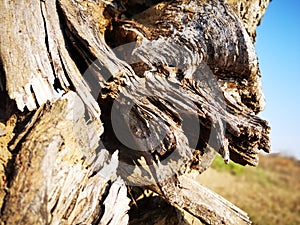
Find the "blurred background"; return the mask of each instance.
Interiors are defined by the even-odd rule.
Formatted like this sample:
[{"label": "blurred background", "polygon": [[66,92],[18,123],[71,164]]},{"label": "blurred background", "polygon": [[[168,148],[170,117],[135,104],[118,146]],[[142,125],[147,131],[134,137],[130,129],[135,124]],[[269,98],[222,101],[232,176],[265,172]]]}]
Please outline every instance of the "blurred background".
[{"label": "blurred background", "polygon": [[257,29],[256,49],[259,60],[261,70],[263,89],[266,100],[266,107],[260,116],[269,121],[272,129],[271,134],[272,153],[279,152],[284,155],[293,156],[300,159],[300,0],[273,0],[270,4],[262,20],[261,24]]}]

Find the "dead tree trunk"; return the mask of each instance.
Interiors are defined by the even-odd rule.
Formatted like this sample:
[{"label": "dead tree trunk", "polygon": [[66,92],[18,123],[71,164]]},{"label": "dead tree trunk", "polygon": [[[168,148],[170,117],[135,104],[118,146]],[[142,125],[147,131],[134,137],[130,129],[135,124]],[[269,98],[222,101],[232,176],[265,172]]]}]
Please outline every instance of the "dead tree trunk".
[{"label": "dead tree trunk", "polygon": [[[184,0],[162,1],[126,0],[122,1],[106,0],[27,0],[2,0],[0,4],[1,11],[0,56],[0,148],[0,218],[1,224],[128,224],[155,224],[189,224],[182,219],[186,214],[203,224],[250,224],[247,214],[216,194],[193,181],[190,171],[202,172],[209,166],[216,153],[220,153],[226,162],[232,160],[243,165],[257,165],[259,150],[270,151],[268,123],[255,115],[263,109],[264,104],[257,58],[254,50],[255,30],[270,0],[229,0],[225,1],[209,0]],[[145,189],[155,193],[148,205],[143,202],[146,213],[128,211],[142,195]],[[154,208],[155,204],[167,204],[171,209],[164,208],[164,213]]]}]

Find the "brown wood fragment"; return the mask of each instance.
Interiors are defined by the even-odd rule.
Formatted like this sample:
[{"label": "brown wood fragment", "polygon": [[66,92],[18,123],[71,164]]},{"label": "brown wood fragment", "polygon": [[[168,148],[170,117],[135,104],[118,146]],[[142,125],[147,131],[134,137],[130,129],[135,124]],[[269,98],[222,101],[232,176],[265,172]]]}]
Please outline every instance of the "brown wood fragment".
[{"label": "brown wood fragment", "polygon": [[[256,115],[264,108],[264,99],[261,87],[259,64],[254,48],[255,32],[269,1],[218,0],[177,0],[171,1],[145,0],[71,0],[23,1],[12,0],[0,2],[1,13],[0,42],[0,188],[0,224],[127,224],[129,205],[126,185],[154,191],[165,204],[173,208],[169,211],[173,216],[159,216],[160,224],[174,224],[186,214],[205,224],[250,224],[249,219],[245,213],[224,199],[193,181],[187,173],[201,173],[208,167],[216,154],[221,154],[225,162],[232,160],[243,165],[257,165],[259,150],[270,151],[269,124]],[[131,224],[143,221],[139,218],[130,218]],[[149,220],[150,211],[148,215],[143,215],[144,220]]]}]

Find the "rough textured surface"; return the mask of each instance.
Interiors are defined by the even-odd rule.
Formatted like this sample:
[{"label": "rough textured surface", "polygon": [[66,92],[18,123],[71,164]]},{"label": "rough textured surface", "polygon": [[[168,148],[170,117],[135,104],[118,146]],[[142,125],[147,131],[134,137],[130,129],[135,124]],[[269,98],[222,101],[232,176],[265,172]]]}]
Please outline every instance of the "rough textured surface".
[{"label": "rough textured surface", "polygon": [[166,225],[164,224],[173,225],[201,225],[205,224],[198,219],[185,211],[171,205],[159,196],[151,195],[145,195],[139,199],[136,203],[131,206],[131,210],[129,212],[130,220],[129,225],[139,225],[141,224],[146,225]]},{"label": "rough textured surface", "polygon": [[233,8],[238,16],[239,16],[249,34],[253,41],[255,41],[256,33],[256,28],[260,23],[263,16],[266,10],[268,5],[271,1],[272,0],[226,0]]},{"label": "rough textured surface", "polygon": [[[107,32],[107,40],[118,45],[132,43],[132,36],[136,42],[133,46],[135,54],[144,62],[131,65],[138,76],[134,79],[138,81],[126,85],[130,86],[117,91],[123,92],[127,95],[134,95],[144,81],[147,86],[145,91],[140,91],[138,95],[150,96],[157,95],[156,103],[147,103],[147,108],[155,111],[159,110],[165,113],[165,109],[157,103],[158,99],[167,99],[173,102],[171,93],[178,89],[181,95],[187,93],[181,101],[186,101],[185,111],[195,111],[206,122],[200,124],[209,128],[206,123],[209,119],[213,127],[222,127],[226,123],[225,138],[219,130],[220,137],[218,146],[226,161],[229,156],[228,147],[233,159],[238,163],[256,165],[258,161],[257,154],[259,149],[263,149],[268,152],[270,148],[268,138],[269,129],[267,124],[253,114],[262,110],[264,106],[264,98],[261,91],[259,67],[253,44],[242,23],[231,8],[224,3],[217,1],[205,1],[200,3],[196,1],[172,1],[168,3],[162,3],[155,5],[135,16],[131,20],[125,19],[115,20],[116,28]],[[133,59],[121,55],[123,59],[129,62]],[[128,38],[120,37],[119,33],[125,33]],[[121,83],[117,75],[114,82]],[[111,90],[114,99],[116,90]],[[175,104],[173,111],[179,111]],[[176,120],[172,114],[170,120]],[[195,103],[201,106],[190,106]],[[143,103],[135,103],[143,107]],[[206,109],[205,102],[209,103]],[[100,97],[106,98],[107,94]],[[130,98],[135,98],[131,96],[124,96]],[[112,82],[108,85],[113,86]],[[114,50],[118,52],[118,48]],[[130,93],[126,92],[130,89]],[[204,111],[201,107],[205,107]]]},{"label": "rough textured surface", "polygon": [[16,116],[12,116],[6,123],[7,124],[0,123],[0,174],[0,205],[2,205],[6,194],[7,185],[6,168],[7,164],[12,157],[12,155],[10,151],[9,151],[7,147],[9,142],[10,142],[14,135],[13,130],[16,124]]},{"label": "rough textured surface", "polygon": [[[177,218],[182,218],[181,212],[187,213],[206,224],[245,224],[250,223],[245,213],[220,197],[193,182],[184,174],[195,170],[200,173],[208,167],[217,152],[223,156],[225,162],[232,160],[241,164],[257,165],[259,150],[270,151],[268,123],[255,115],[264,107],[258,63],[253,45],[256,27],[269,1],[242,1],[192,0],[159,1],[127,0],[121,1],[49,0],[45,1],[31,0],[26,5],[15,0],[1,2],[0,77],[1,100],[3,92],[15,108],[8,114],[9,108],[1,110],[0,143],[4,142],[1,153],[1,185],[5,191],[0,193],[1,207],[1,223],[6,224],[23,223],[40,224],[126,224],[128,220],[128,202],[125,184],[153,190],[167,202],[177,208]],[[6,130],[14,113],[17,121],[13,131]]]},{"label": "rough textured surface", "polygon": [[[109,220],[113,224],[126,224],[128,217],[126,213],[129,201],[126,196],[126,188],[123,181],[117,178],[116,171],[118,163],[117,151],[111,158],[105,149],[96,149],[100,138],[95,129],[101,125],[96,122],[86,124],[84,117],[84,105],[75,93],[70,92],[51,106],[45,105],[38,109],[33,119],[31,128],[23,136],[21,140],[16,139],[12,151],[18,151],[13,162],[14,171],[10,175],[10,181],[1,218],[7,224],[90,224],[101,221],[107,225]],[[75,103],[77,111],[73,110]],[[119,206],[115,208],[113,203]]]}]

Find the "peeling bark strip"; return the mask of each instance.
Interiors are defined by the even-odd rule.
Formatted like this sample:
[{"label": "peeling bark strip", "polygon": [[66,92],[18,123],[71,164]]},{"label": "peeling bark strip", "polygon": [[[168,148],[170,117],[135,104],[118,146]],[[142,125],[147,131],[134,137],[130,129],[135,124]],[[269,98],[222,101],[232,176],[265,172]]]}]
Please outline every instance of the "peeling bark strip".
[{"label": "peeling bark strip", "polygon": [[[120,1],[108,0],[49,0],[5,1],[0,2],[1,13],[0,42],[0,101],[9,100],[6,106],[16,104],[18,110],[13,107],[1,109],[0,120],[0,142],[5,138],[1,163],[0,176],[4,182],[0,197],[1,208],[0,217],[1,224],[128,224],[129,201],[125,184],[150,189],[160,195],[166,202],[206,224],[250,224],[246,214],[222,198],[194,182],[186,174],[192,170],[203,171],[208,167],[217,151],[223,156],[225,162],[232,160],[243,165],[257,165],[259,150],[270,151],[268,123],[255,115],[264,107],[258,63],[254,48],[255,30],[268,4],[269,0],[229,0],[225,1],[209,0],[182,0],[164,1],[124,0]],[[9,120],[17,120],[14,131],[8,130],[8,114],[12,115]]]}]

